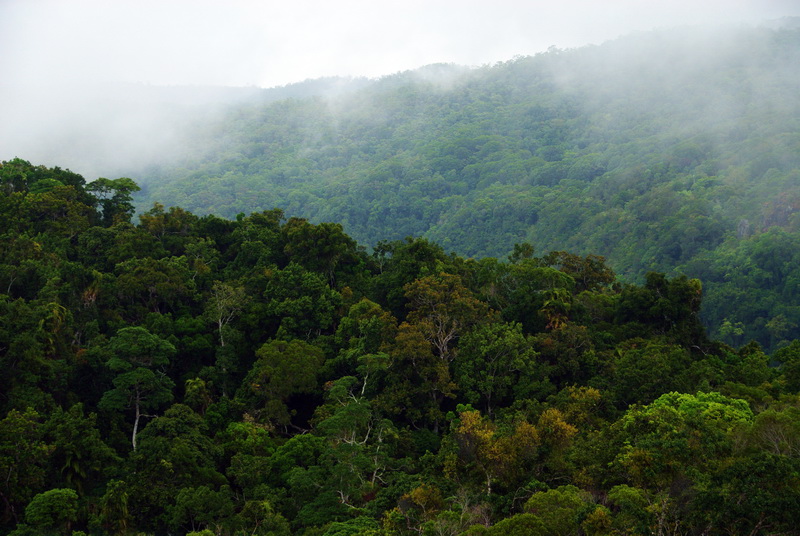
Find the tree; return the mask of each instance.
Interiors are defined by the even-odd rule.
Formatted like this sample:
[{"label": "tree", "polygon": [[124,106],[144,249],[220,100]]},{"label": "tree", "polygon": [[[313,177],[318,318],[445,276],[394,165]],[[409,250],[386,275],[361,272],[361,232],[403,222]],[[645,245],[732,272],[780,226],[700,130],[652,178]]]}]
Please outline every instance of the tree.
[{"label": "tree", "polygon": [[[477,470],[485,484],[484,490],[487,495],[492,494],[495,483],[500,482],[506,487],[521,478],[525,471],[525,463],[536,457],[540,443],[540,434],[536,427],[525,421],[518,421],[511,430],[502,430],[492,421],[475,410],[460,407],[458,418],[453,424],[453,437],[458,449],[458,458],[463,463],[462,468]],[[459,465],[455,459],[451,459],[446,465],[451,472]]]},{"label": "tree", "polygon": [[185,381],[184,388],[185,393],[184,398],[184,403],[200,414],[204,414],[206,410],[213,401],[209,383],[200,378],[192,378]]},{"label": "tree", "polygon": [[132,194],[142,189],[130,178],[109,179],[105,178],[99,178],[86,186],[87,191],[94,193],[102,210],[102,221],[106,227],[122,222],[129,222],[135,210]]},{"label": "tree", "polygon": [[682,347],[674,344],[665,344],[656,340],[631,339],[618,347],[614,367],[613,391],[617,394],[618,406],[625,407],[636,402],[648,404],[667,391],[688,391],[693,386],[689,383],[691,379],[686,372],[692,363],[691,354]]},{"label": "tree", "polygon": [[[261,346],[256,353],[257,359],[244,381],[239,396],[246,400],[251,400],[250,407],[259,414],[279,425],[288,426],[292,424],[292,417],[295,413],[294,409],[289,407],[289,403],[291,395],[312,393],[317,387],[317,373],[324,360],[324,352],[319,348],[300,340],[283,341],[273,340]],[[263,409],[256,409],[255,400],[259,405],[263,404]]]},{"label": "tree", "polygon": [[128,527],[132,519],[129,510],[129,497],[126,482],[118,480],[110,480],[107,484],[105,493],[100,500],[100,510],[99,517],[102,525],[112,534],[121,536],[128,533]]},{"label": "tree", "polygon": [[113,356],[107,361],[107,367],[118,375],[113,380],[114,388],[106,392],[100,402],[100,408],[118,410],[129,408],[134,409],[134,421],[131,439],[133,450],[136,450],[136,438],[141,417],[150,415],[142,414],[143,410],[155,409],[171,401],[174,384],[162,371],[175,353],[175,347],[167,341],[150,333],[147,329],[140,327],[121,328],[108,343],[108,350]]},{"label": "tree", "polygon": [[504,319],[521,323],[526,333],[534,333],[558,326],[566,322],[572,298],[572,293],[576,282],[567,274],[554,268],[541,265],[541,260],[534,258],[524,258],[513,264],[508,265],[507,270],[500,273],[501,277],[493,284],[494,290],[491,303],[500,310]]},{"label": "tree", "polygon": [[26,521],[38,530],[44,532],[56,530],[60,533],[65,535],[70,534],[71,524],[77,520],[78,510],[78,495],[73,489],[52,489],[35,496],[27,506],[25,512]]},{"label": "tree", "polygon": [[389,362],[388,349],[395,339],[398,327],[396,319],[377,304],[364,298],[349,308],[348,314],[341,319],[335,334],[334,341],[341,348],[337,357],[326,364],[326,373],[333,377],[342,376],[358,376],[361,380],[361,394],[373,395],[378,389]]},{"label": "tree", "polygon": [[328,528],[322,536],[355,536],[362,535],[379,534],[379,525],[375,520],[367,516],[360,516],[351,520],[340,522],[334,522],[330,524]]},{"label": "tree", "polygon": [[284,218],[283,212],[279,209],[274,209],[239,218],[234,222],[228,222],[212,216],[208,216],[199,222],[201,227],[207,229],[206,235],[211,237],[221,250],[228,250],[228,255],[232,256],[233,260],[230,264],[229,269],[236,278],[248,273],[257,267],[266,267],[272,265],[285,265],[287,261],[283,252],[284,245],[281,230],[281,222]]},{"label": "tree", "polygon": [[539,363],[531,341],[523,335],[521,325],[517,323],[498,323],[477,325],[460,340],[458,354],[453,363],[455,380],[466,401],[480,407],[491,418],[495,407],[509,404],[511,400],[533,397],[549,385],[544,367]]},{"label": "tree", "polygon": [[276,511],[270,502],[266,500],[250,500],[245,503],[238,517],[246,528],[249,534],[256,536],[289,536],[291,533],[289,523],[280,513]]},{"label": "tree", "polygon": [[453,346],[459,336],[478,322],[491,318],[490,310],[486,304],[476,299],[463,284],[460,277],[442,272],[437,276],[426,276],[404,286],[405,293],[410,311],[407,317],[408,322],[417,326],[420,331],[433,346],[438,357],[448,363],[454,359]]},{"label": "tree", "polygon": [[434,354],[430,343],[423,332],[418,326],[403,322],[399,327],[395,342],[389,352],[390,358],[385,381],[385,389],[377,396],[376,405],[388,414],[402,415],[417,427],[423,424],[431,425],[436,433],[444,416],[441,405],[444,399],[454,397],[455,386],[451,378],[448,363]]},{"label": "tree", "polygon": [[268,319],[278,324],[277,337],[285,339],[300,339],[311,340],[333,328],[342,299],[341,294],[330,288],[320,275],[306,270],[298,264],[290,263],[284,270],[272,270],[268,272],[269,279],[263,294],[267,301],[264,311]]},{"label": "tree", "polygon": [[138,448],[130,456],[131,469],[128,477],[129,508],[132,517],[137,520],[140,527],[152,529],[171,525],[173,518],[170,510],[182,489],[206,486],[211,489],[218,489],[227,483],[225,478],[217,469],[217,460],[221,453],[221,448],[212,441],[205,420],[186,405],[174,404],[160,416],[152,419],[142,431]]},{"label": "tree", "polygon": [[173,526],[180,528],[188,526],[193,532],[205,527],[213,527],[219,532],[224,521],[232,515],[234,510],[229,491],[225,485],[221,491],[214,491],[204,484],[203,486],[182,488],[178,493],[175,499],[175,504],[171,509]]},{"label": "tree", "polygon": [[565,420],[561,411],[555,408],[548,408],[541,413],[536,424],[536,428],[539,433],[539,439],[541,443],[540,449],[545,458],[549,469],[556,471],[563,470],[563,454],[570,445],[573,438],[578,433],[578,429],[573,425]]},{"label": "tree", "polygon": [[406,310],[404,306],[407,302],[404,286],[420,278],[436,273],[438,267],[444,266],[448,259],[441,246],[424,239],[408,237],[404,240],[400,240],[392,242],[379,242],[374,249],[373,258],[377,265],[379,273],[375,282],[377,296],[380,303],[386,303],[393,315],[399,319],[403,319]]},{"label": "tree", "polygon": [[752,427],[749,432],[750,440],[753,444],[768,453],[798,458],[800,454],[800,407],[789,406],[781,409],[768,408],[756,415]]},{"label": "tree", "polygon": [[244,422],[231,422],[224,431],[218,433],[217,438],[222,444],[226,457],[230,457],[230,463],[226,473],[229,480],[234,483],[241,492],[242,497],[249,498],[257,497],[263,494],[259,491],[267,480],[270,472],[269,456],[273,453],[277,442],[271,436],[272,427],[268,424],[257,424],[249,418]]},{"label": "tree", "polygon": [[486,535],[487,536],[543,536],[552,534],[549,529],[537,516],[526,513],[521,514],[517,514],[502,520],[484,532],[468,532],[467,534],[478,536]]},{"label": "tree", "polygon": [[645,534],[655,524],[654,511],[651,507],[652,497],[648,492],[642,489],[623,484],[612,487],[608,493],[608,502],[616,513],[614,520],[614,526],[623,533]]},{"label": "tree", "polygon": [[577,536],[581,533],[580,528],[580,514],[592,503],[591,495],[572,485],[565,485],[557,488],[535,493],[525,503],[524,510],[536,516],[551,533],[566,536]]},{"label": "tree", "polygon": [[594,346],[594,338],[586,326],[571,322],[556,326],[550,325],[553,329],[536,335],[534,339],[536,343],[535,347],[539,354],[539,360],[546,365],[546,370],[552,382],[560,387],[567,385],[584,384],[600,371],[600,361]]},{"label": "tree", "polygon": [[215,281],[212,288],[212,296],[208,303],[206,311],[209,317],[216,323],[221,347],[225,347],[224,332],[224,328],[239,314],[246,303],[248,297],[244,287],[240,286],[235,286],[219,281]]},{"label": "tree", "polygon": [[191,270],[185,257],[171,257],[162,259],[142,258],[133,258],[117,264],[114,269],[117,274],[115,287],[117,296],[127,312],[131,321],[141,321],[148,312],[162,313],[179,310],[183,298],[189,295],[194,288],[194,283],[191,279]]},{"label": "tree", "polygon": [[53,447],[44,441],[40,415],[29,407],[24,413],[13,409],[0,421],[0,472],[3,476],[0,486],[0,497],[3,502],[3,521],[12,519],[19,521],[21,510],[44,485],[48,456],[53,452]]},{"label": "tree", "polygon": [[[31,224],[31,230],[71,239],[87,229],[91,224],[93,212],[93,208],[83,202],[81,192],[72,186],[64,186],[56,181],[54,187],[39,192],[31,192],[26,196],[21,208],[26,214]],[[40,180],[37,184],[44,182]]]},{"label": "tree", "polygon": [[118,456],[103,440],[100,432],[96,426],[96,415],[91,412],[88,416],[84,415],[83,405],[79,403],[64,411],[58,408],[45,425],[46,435],[50,437],[54,448],[50,460],[55,473],[59,474],[65,483],[77,491],[80,496],[84,496],[86,488],[101,480],[103,469],[119,461]]},{"label": "tree", "polygon": [[713,527],[715,532],[731,534],[790,534],[797,531],[796,513],[800,505],[800,489],[797,476],[800,469],[800,463],[797,457],[784,456],[765,452],[757,452],[747,456],[738,456],[724,464],[705,482],[698,486],[695,507],[698,525]]},{"label": "tree", "polygon": [[397,437],[397,431],[390,420],[382,418],[369,401],[359,393],[357,386],[358,380],[353,377],[344,377],[331,383],[326,397],[328,402],[316,410],[320,419],[315,428],[329,440],[329,448],[326,459],[330,476],[327,480],[328,486],[333,487],[341,503],[352,507],[361,506],[363,498],[375,494],[379,486],[385,482],[384,477],[389,465],[388,447]]},{"label": "tree", "polygon": [[344,233],[341,225],[332,223],[322,223],[314,225],[301,218],[291,218],[284,224],[281,231],[285,238],[284,252],[290,260],[303,266],[307,269],[324,275],[331,286],[336,287],[336,274],[342,272],[344,267],[350,267],[358,262],[356,243]]},{"label": "tree", "polygon": [[745,401],[726,397],[718,393],[706,393],[700,392],[695,395],[672,392],[663,395],[650,404],[629,409],[616,425],[623,433],[621,440],[624,444],[614,463],[623,469],[634,485],[648,489],[667,489],[676,479],[687,478],[698,471],[708,472],[732,454],[736,433],[743,433],[753,421],[753,413]]},{"label": "tree", "polygon": [[379,305],[363,297],[360,301],[350,306],[347,315],[341,318],[335,334],[337,344],[342,347],[345,352],[352,350],[357,351],[360,355],[374,354],[386,349],[393,339],[397,331],[397,320]]},{"label": "tree", "polygon": [[[698,279],[688,279],[685,275],[668,280],[664,274],[650,272],[645,275],[646,282],[643,287],[627,286],[622,290],[618,304],[617,319],[620,323],[627,323],[627,329],[638,331],[638,336],[647,330],[654,335],[666,335],[673,341],[688,347],[706,344],[705,329],[700,320],[699,313],[702,295],[702,285]],[[641,324],[638,330],[636,324]]]},{"label": "tree", "polygon": [[23,410],[28,407],[43,411],[51,409],[55,404],[54,396],[64,392],[73,353],[70,342],[75,324],[69,310],[59,303],[57,296],[43,294],[39,300],[13,299],[0,295],[0,366],[4,372],[0,377],[0,388],[4,394],[5,410],[15,408]]},{"label": "tree", "polygon": [[181,255],[184,251],[184,247],[188,245],[193,228],[197,221],[198,217],[178,207],[170,207],[167,213],[161,203],[155,203],[152,209],[140,215],[140,226],[158,238],[167,250],[173,255]]},{"label": "tree", "polygon": [[608,286],[615,281],[614,272],[606,266],[604,257],[590,254],[583,258],[565,251],[554,251],[545,256],[542,260],[545,265],[556,267],[563,272],[571,276],[576,283],[575,292],[599,290]]},{"label": "tree", "polygon": [[793,393],[800,392],[800,340],[795,340],[790,344],[780,349],[775,353],[774,358],[780,365],[779,369],[782,373],[786,381],[786,387],[789,392]]}]

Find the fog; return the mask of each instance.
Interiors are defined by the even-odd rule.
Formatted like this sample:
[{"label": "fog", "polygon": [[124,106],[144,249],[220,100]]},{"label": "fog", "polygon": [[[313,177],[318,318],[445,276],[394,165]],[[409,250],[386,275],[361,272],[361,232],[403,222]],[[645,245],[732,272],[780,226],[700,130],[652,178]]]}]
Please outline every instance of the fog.
[{"label": "fog", "polygon": [[[730,25],[751,24],[800,13],[794,0],[729,0],[653,2],[631,0],[604,2],[581,0],[557,2],[476,1],[316,1],[280,2],[185,0],[156,1],[48,0],[3,0],[0,9],[0,161],[18,157],[40,164],[64,166],[85,175],[88,180],[131,172],[153,164],[178,160],[189,151],[186,135],[199,123],[238,103],[343,87],[339,84],[297,86],[295,94],[284,86],[320,77],[378,77],[435,63],[482,66],[555,47],[565,49],[603,42],[631,32],[688,24]],[[258,88],[279,88],[269,93]]]}]

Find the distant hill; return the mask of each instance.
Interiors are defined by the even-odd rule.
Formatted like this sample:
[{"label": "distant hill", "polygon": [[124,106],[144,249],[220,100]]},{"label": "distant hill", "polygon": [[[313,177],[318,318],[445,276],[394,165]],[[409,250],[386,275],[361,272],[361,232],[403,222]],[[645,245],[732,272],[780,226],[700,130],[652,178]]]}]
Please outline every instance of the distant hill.
[{"label": "distant hill", "polygon": [[[754,336],[767,345],[776,345],[787,336],[780,329],[771,334],[766,326],[780,316],[793,331],[800,322],[800,312],[787,305],[800,291],[783,268],[756,275],[752,250],[794,240],[800,224],[800,31],[784,26],[776,28],[674,29],[632,35],[597,46],[549,52],[476,69],[440,64],[375,80],[348,81],[346,91],[332,92],[338,81],[310,81],[298,88],[284,87],[287,99],[254,98],[232,107],[213,121],[195,124],[180,161],[153,167],[137,175],[144,187],[138,204],[144,211],[153,201],[226,217],[279,207],[289,215],[341,223],[349,235],[366,244],[413,235],[427,237],[464,256],[505,256],[516,242],[530,242],[540,253],[555,249],[604,255],[621,276],[636,280],[649,270],[689,273],[706,281],[706,319],[715,331],[724,322],[763,326]],[[746,297],[746,310],[737,311],[735,303]],[[780,266],[796,260],[788,251]]]},{"label": "distant hill", "polygon": [[161,86],[127,83],[100,83],[89,85],[61,84],[57,87],[15,85],[16,80],[1,80],[0,85],[0,159],[23,158],[46,164],[67,167],[87,177],[130,175],[139,175],[151,165],[168,166],[186,157],[190,148],[196,145],[195,133],[200,125],[207,125],[227,116],[231,109],[246,105],[265,105],[290,98],[301,99],[319,95],[335,96],[362,87],[368,80],[331,77],[272,88],[197,86]]}]

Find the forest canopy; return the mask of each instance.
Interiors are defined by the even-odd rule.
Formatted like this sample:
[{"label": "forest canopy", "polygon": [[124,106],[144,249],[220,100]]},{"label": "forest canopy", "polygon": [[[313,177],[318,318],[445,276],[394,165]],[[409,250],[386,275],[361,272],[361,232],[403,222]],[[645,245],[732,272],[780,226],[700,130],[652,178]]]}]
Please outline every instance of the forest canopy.
[{"label": "forest canopy", "polygon": [[266,89],[262,99],[234,107],[218,121],[194,125],[189,145],[178,162],[134,170],[143,190],[135,197],[142,213],[156,202],[227,218],[277,208],[313,223],[338,222],[349,236],[366,246],[420,236],[462,256],[499,258],[510,254],[515,243],[531,243],[539,253],[563,249],[579,255],[602,255],[623,281],[642,283],[648,271],[702,279],[706,296],[702,316],[713,337],[735,346],[753,339],[771,351],[800,336],[799,288],[790,268],[797,265],[800,199],[800,30],[785,27],[726,30],[669,29],[630,36],[596,46],[548,52],[475,69],[438,64],[376,80],[352,82],[336,95],[304,85],[277,102]]},{"label": "forest canopy", "polygon": [[[155,204],[134,221],[132,198],[139,185],[130,178],[86,180],[78,174],[17,159],[0,164],[0,468],[0,531],[16,536],[38,534],[350,535],[609,534],[797,534],[796,515],[800,502],[800,342],[787,339],[792,329],[773,320],[769,328],[782,340],[770,354],[731,323],[734,346],[709,338],[699,316],[705,284],[697,279],[649,271],[640,285],[619,280],[600,255],[536,251],[530,243],[518,243],[507,258],[464,258],[423,237],[381,241],[369,252],[335,223],[314,223],[273,208],[228,219]],[[748,254],[776,262],[762,270],[788,270],[770,251],[792,233],[773,228],[750,242]]]}]

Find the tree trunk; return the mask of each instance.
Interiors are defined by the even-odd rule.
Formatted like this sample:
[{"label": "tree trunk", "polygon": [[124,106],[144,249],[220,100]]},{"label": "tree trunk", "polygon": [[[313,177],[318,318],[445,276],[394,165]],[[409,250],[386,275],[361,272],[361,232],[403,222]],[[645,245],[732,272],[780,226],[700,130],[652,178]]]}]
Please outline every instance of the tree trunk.
[{"label": "tree trunk", "polygon": [[132,445],[134,452],[136,449],[136,437],[138,429],[140,419],[141,415],[140,410],[140,398],[139,393],[137,388],[135,400],[135,417],[132,435]]}]

